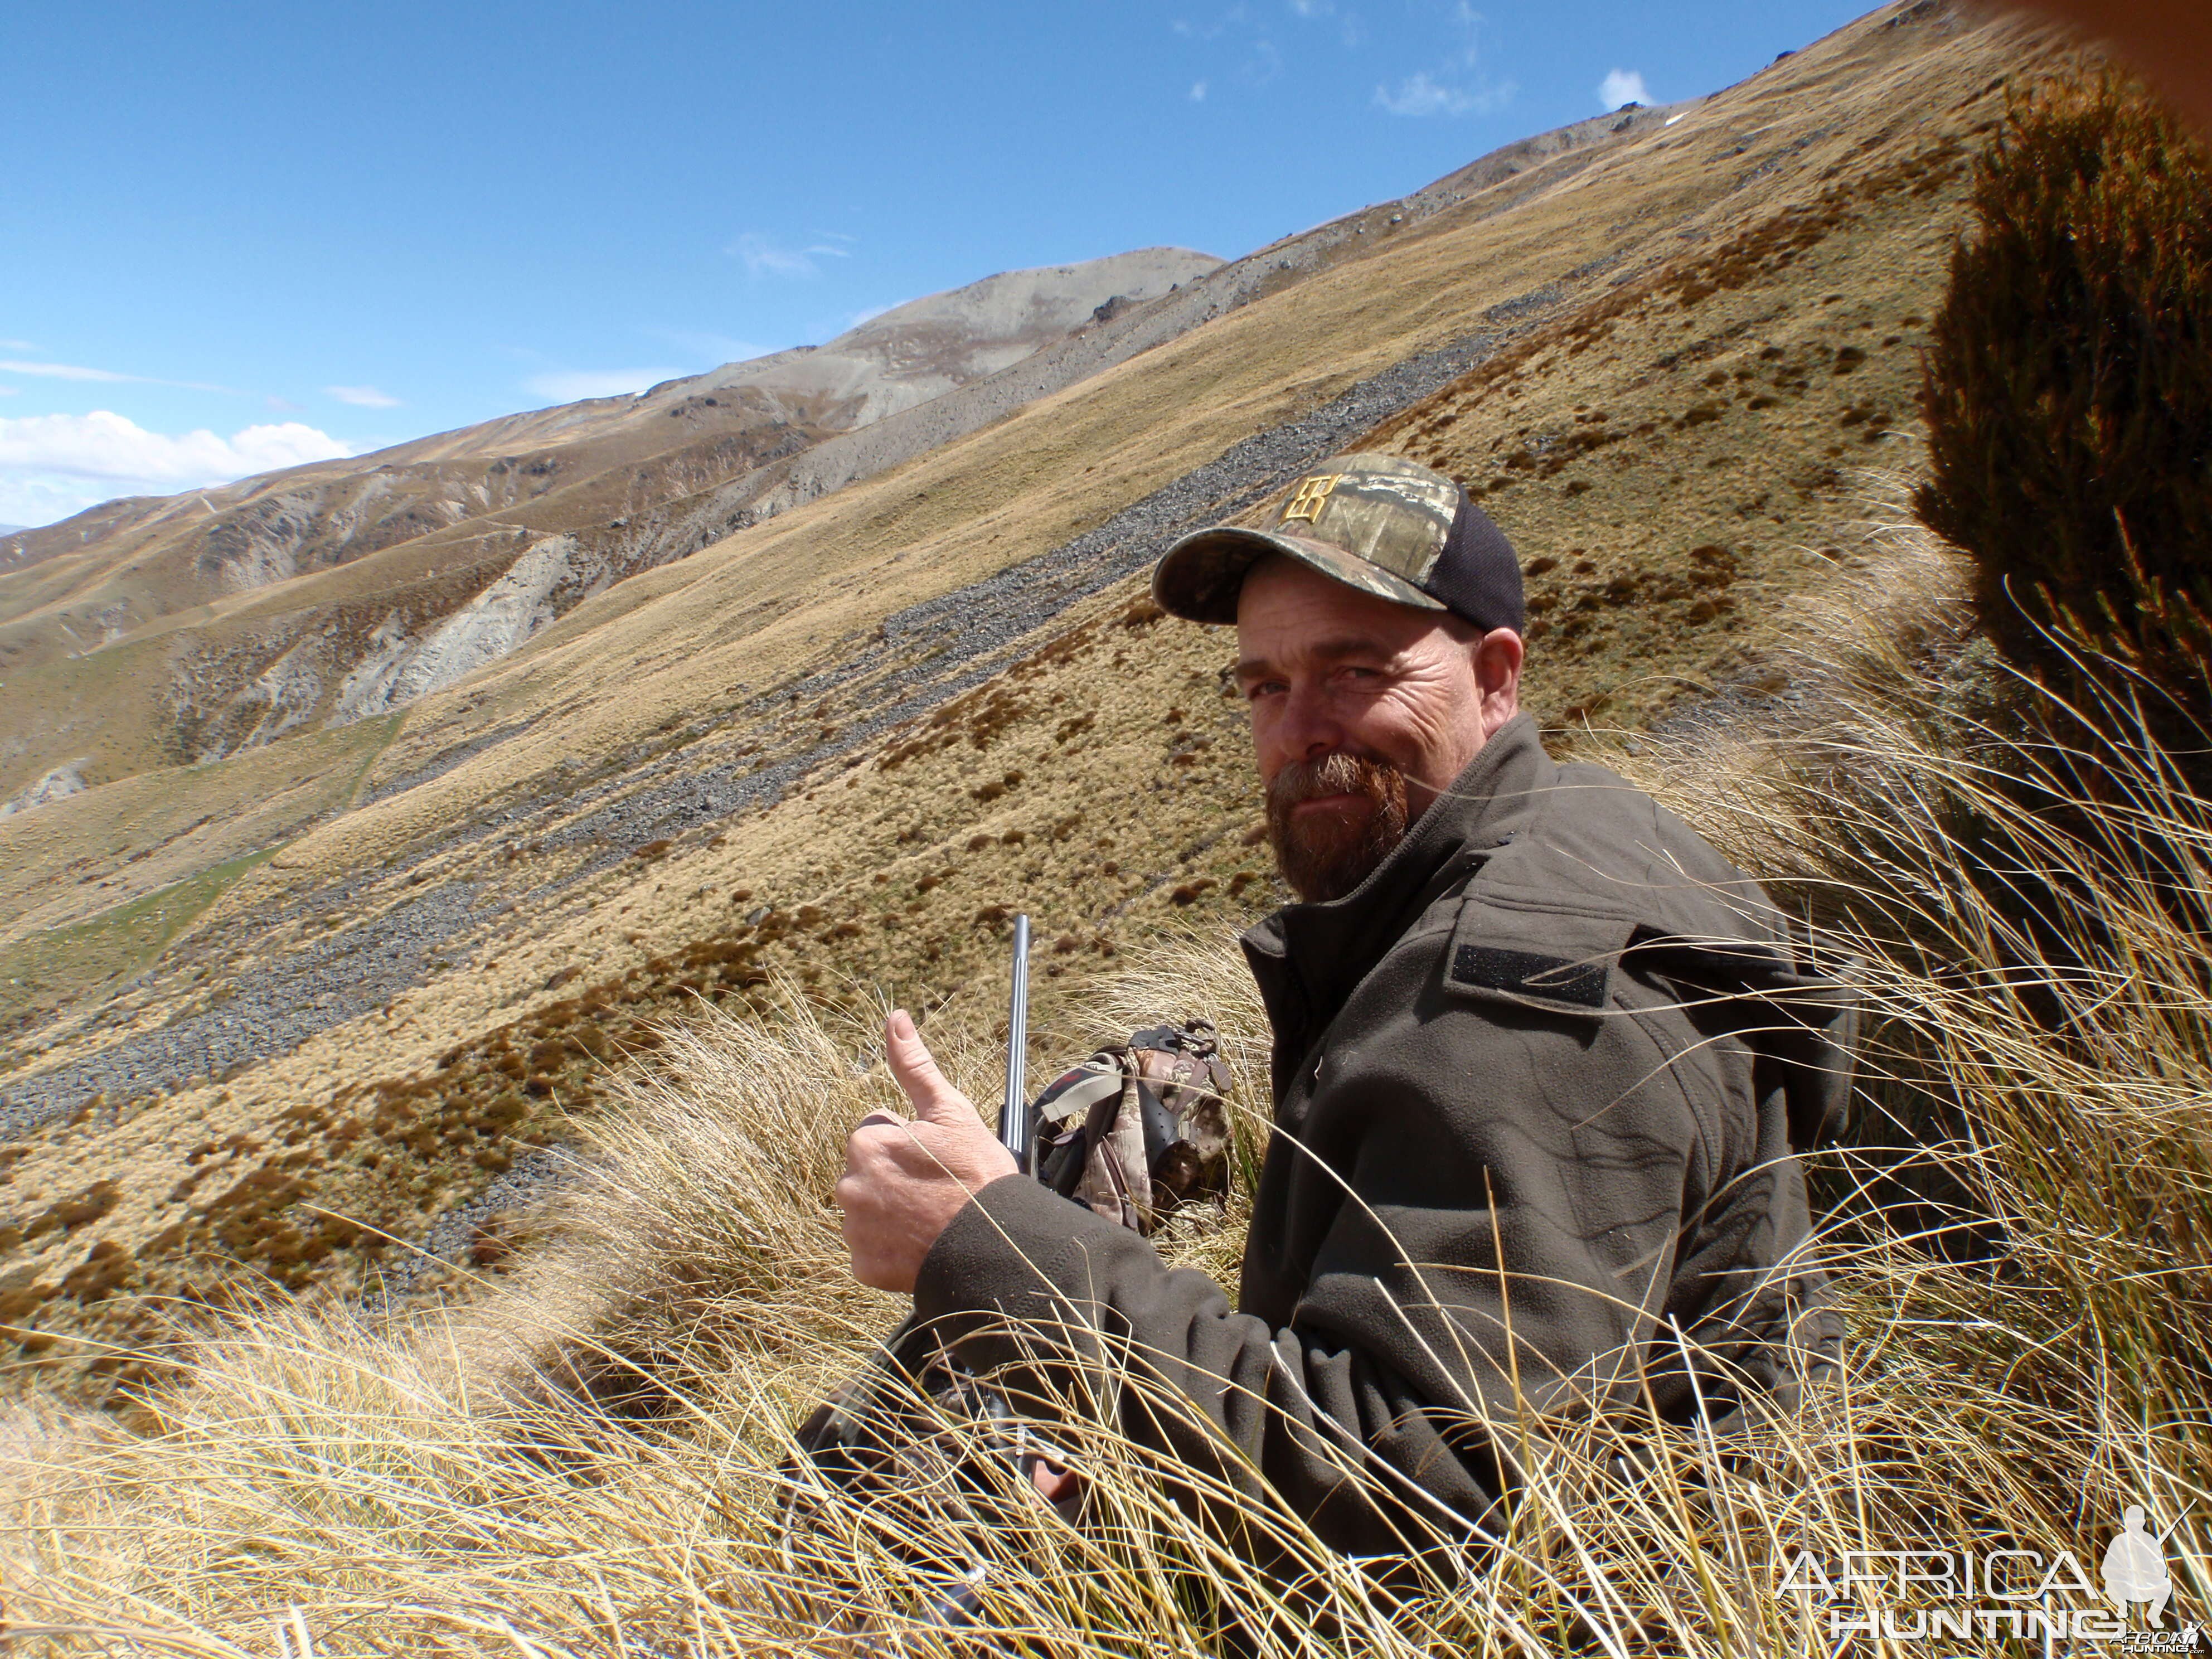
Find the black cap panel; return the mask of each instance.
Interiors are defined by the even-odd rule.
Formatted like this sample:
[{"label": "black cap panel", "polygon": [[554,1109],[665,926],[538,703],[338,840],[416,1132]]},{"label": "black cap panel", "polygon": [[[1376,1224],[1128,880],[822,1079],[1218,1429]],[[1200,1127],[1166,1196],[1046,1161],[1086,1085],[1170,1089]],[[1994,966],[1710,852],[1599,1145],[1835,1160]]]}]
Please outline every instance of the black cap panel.
[{"label": "black cap panel", "polygon": [[1525,593],[1519,561],[1503,532],[1491,518],[1463,494],[1446,543],[1422,588],[1455,613],[1486,632],[1502,627],[1521,633],[1525,621]]}]

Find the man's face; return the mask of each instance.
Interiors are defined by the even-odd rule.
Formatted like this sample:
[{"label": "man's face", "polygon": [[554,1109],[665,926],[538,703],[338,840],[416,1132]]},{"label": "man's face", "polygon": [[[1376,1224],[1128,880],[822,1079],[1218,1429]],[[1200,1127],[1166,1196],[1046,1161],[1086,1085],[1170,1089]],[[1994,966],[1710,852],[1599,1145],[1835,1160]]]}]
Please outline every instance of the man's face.
[{"label": "man's face", "polygon": [[1516,709],[1522,642],[1508,629],[1478,639],[1455,636],[1437,613],[1395,604],[1340,584],[1291,559],[1273,556],[1255,568],[1241,588],[1237,619],[1239,659],[1234,672],[1250,707],[1256,763],[1267,794],[1269,833],[1285,878],[1301,898],[1314,902],[1340,897],[1357,886]]}]

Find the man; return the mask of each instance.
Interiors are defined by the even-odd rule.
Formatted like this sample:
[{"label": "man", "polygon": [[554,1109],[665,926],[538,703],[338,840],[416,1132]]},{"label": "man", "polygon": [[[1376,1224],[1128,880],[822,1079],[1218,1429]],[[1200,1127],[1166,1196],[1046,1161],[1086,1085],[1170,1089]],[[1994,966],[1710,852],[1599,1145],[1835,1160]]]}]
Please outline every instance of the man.
[{"label": "man", "polygon": [[[1679,821],[1607,771],[1553,763],[1518,704],[1523,611],[1520,568],[1504,536],[1449,478],[1386,454],[1328,460],[1290,489],[1266,530],[1218,526],[1177,543],[1155,571],[1154,596],[1177,617],[1234,625],[1273,848],[1299,899],[1244,937],[1273,1025],[1275,1134],[1264,1160],[1236,1305],[1203,1273],[1169,1271],[1146,1242],[1019,1176],[971,1104],[942,1078],[902,1011],[889,1022],[889,1059],[915,1118],[870,1117],[853,1135],[838,1197],[858,1278],[915,1297],[915,1332],[981,1370],[1063,1348],[1112,1352],[1144,1375],[1120,1408],[1127,1431],[1249,1491],[1264,1480],[1333,1547],[1360,1555],[1475,1538],[1512,1480],[1525,1413],[1611,1408],[1675,1420],[1734,1416],[1789,1395],[1836,1340],[1792,1146],[1808,1143],[1844,1099],[1848,1011],[1835,988],[1806,972],[1765,896]],[[1162,1395],[1187,1397],[1195,1413],[1162,1412]]]}]

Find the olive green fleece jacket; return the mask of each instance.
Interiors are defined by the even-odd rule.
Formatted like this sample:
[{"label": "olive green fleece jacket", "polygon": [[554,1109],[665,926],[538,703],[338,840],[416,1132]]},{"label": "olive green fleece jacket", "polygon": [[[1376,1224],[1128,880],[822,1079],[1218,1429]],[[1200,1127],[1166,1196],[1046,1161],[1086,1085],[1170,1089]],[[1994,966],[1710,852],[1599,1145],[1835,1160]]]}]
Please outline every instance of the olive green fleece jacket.
[{"label": "olive green fleece jacket", "polygon": [[[1788,1400],[1837,1340],[1820,1271],[1808,1259],[1808,1206],[1792,1145],[1808,1143],[1847,1099],[1850,1004],[1838,987],[1813,972],[1765,895],[1673,815],[1607,770],[1552,762],[1526,714],[1504,726],[1368,879],[1341,900],[1285,908],[1243,940],[1272,1021],[1273,1118],[1236,1303],[1201,1272],[1167,1269],[1147,1241],[1022,1176],[1006,1176],[980,1192],[938,1240],[921,1268],[907,1352],[942,1342],[977,1370],[1112,1352],[1146,1376],[1121,1406],[1127,1431],[1248,1492],[1262,1478],[1333,1547],[1358,1555],[1405,1548],[1409,1528],[1468,1540],[1513,1480],[1515,1395],[1545,1413],[1609,1408],[1717,1419]],[[1211,1425],[1158,1408],[1160,1393],[1191,1401]]]}]

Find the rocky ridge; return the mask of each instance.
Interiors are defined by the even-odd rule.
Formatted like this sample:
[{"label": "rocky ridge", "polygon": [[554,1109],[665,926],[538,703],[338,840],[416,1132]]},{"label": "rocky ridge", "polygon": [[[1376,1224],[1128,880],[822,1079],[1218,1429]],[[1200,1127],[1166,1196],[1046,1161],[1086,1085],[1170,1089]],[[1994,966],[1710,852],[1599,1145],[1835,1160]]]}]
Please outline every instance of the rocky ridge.
[{"label": "rocky ridge", "polygon": [[[1127,507],[1086,534],[978,582],[885,617],[878,636],[889,656],[866,642],[776,696],[810,703],[839,692],[857,697],[867,711],[828,739],[806,745],[767,767],[672,768],[661,781],[627,770],[595,809],[588,792],[562,801],[567,821],[544,844],[592,848],[596,854],[554,884],[566,888],[629,855],[627,850],[775,805],[793,786],[1004,672],[1010,656],[1082,601],[1148,563],[1175,535],[1250,507],[1309,465],[1451,381],[1560,307],[1578,286],[1563,283],[1495,307],[1483,317],[1489,326],[1364,381],[1310,415],[1256,435]],[[262,972],[235,979],[221,1009],[126,1036],[84,1060],[11,1082],[0,1077],[0,1139],[15,1139],[97,1098],[118,1099],[216,1077],[288,1050],[312,1032],[342,1024],[426,981],[433,952],[475,927],[474,889],[461,884],[430,890]],[[340,914],[353,895],[343,888],[319,898],[312,915]],[[551,804],[540,799],[508,807],[506,817],[526,819]],[[484,751],[481,744],[447,759],[446,770]],[[427,772],[401,781],[410,788],[437,775]],[[509,893],[504,909],[534,902]],[[1597,272],[1573,273],[1584,284]]]}]

